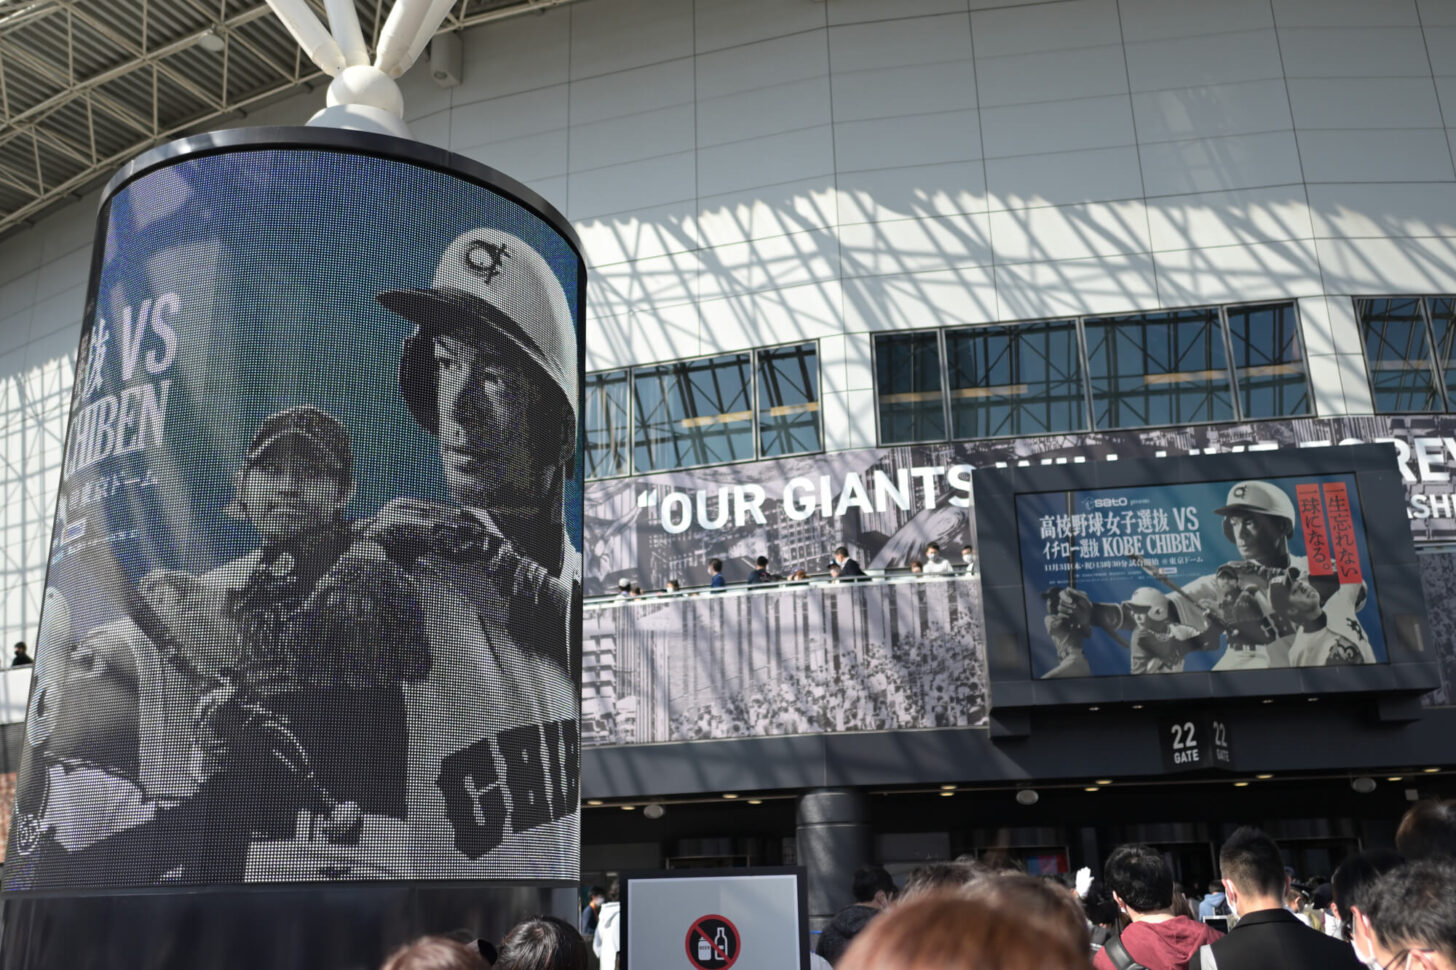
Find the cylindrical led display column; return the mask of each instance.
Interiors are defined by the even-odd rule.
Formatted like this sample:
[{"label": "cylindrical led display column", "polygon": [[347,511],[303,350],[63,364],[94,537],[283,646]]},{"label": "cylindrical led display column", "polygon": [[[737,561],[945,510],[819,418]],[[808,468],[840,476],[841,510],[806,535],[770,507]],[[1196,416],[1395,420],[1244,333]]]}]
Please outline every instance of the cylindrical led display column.
[{"label": "cylindrical led display column", "polygon": [[21,770],[4,873],[3,967],[366,967],[406,935],[461,927],[488,934],[565,898],[578,879],[581,508],[580,409],[584,265],[570,224],[532,192],[480,164],[408,141],[331,129],[250,129],[193,138],[148,153],[113,179],[103,202],[81,342]]}]

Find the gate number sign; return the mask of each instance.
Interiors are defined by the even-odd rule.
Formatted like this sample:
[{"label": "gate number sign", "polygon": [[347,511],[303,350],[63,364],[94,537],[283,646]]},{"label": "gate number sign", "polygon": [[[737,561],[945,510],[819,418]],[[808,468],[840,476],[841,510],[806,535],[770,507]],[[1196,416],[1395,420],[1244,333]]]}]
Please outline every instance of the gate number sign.
[{"label": "gate number sign", "polygon": [[687,955],[690,966],[699,970],[726,970],[734,965],[739,955],[740,941],[738,930],[726,917],[710,914],[695,920],[689,928],[685,942]]},{"label": "gate number sign", "polygon": [[1161,744],[1165,769],[1169,771],[1182,771],[1212,768],[1228,770],[1234,768],[1228,719],[1220,714],[1198,714],[1190,716],[1180,716],[1162,719],[1160,726]]}]

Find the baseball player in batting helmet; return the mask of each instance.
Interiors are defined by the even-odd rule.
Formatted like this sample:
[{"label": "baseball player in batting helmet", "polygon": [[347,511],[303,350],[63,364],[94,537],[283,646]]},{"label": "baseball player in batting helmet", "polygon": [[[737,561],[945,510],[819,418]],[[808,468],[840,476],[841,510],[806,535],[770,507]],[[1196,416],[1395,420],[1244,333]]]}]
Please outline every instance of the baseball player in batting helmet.
[{"label": "baseball player in batting helmet", "polygon": [[1223,530],[1225,536],[1236,545],[1243,559],[1278,568],[1289,565],[1288,541],[1295,533],[1295,514],[1292,502],[1284,490],[1268,482],[1253,480],[1236,483],[1230,490],[1224,506],[1214,509],[1215,513],[1224,517]]},{"label": "baseball player in batting helmet", "polygon": [[544,496],[553,499],[555,517],[559,519],[563,481],[574,469],[579,382],[576,329],[563,287],[548,262],[523,240],[497,229],[483,228],[461,234],[446,248],[429,289],[384,291],[377,298],[381,304],[417,325],[404,344],[399,371],[400,392],[420,426],[439,437],[447,484],[460,503],[486,509],[498,517],[535,506]]}]

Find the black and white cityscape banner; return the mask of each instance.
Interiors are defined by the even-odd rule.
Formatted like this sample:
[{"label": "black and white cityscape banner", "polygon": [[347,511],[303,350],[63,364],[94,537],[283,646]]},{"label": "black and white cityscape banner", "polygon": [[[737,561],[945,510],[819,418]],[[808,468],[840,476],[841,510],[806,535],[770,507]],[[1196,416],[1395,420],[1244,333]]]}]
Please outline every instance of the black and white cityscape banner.
[{"label": "black and white cityscape banner", "polygon": [[398,157],[333,148],[316,132],[299,147],[241,144],[225,152],[172,156],[118,187],[105,204],[83,332],[5,880],[7,892],[365,879],[577,880],[579,861],[580,457],[577,453],[582,263],[572,243],[551,221],[494,189],[493,172],[456,173]]}]

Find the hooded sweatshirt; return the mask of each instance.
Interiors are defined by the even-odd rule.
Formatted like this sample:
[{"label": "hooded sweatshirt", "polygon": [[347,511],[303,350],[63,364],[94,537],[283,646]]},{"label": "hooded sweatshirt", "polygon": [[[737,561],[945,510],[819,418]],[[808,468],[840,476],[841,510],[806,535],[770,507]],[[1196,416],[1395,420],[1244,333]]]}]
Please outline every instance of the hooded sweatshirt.
[{"label": "hooded sweatshirt", "polygon": [[[1186,970],[1190,959],[1200,946],[1211,943],[1222,937],[1222,933],[1207,925],[1184,916],[1179,916],[1160,922],[1138,921],[1123,930],[1121,939],[1129,955],[1137,962],[1150,970]],[[1093,963],[1096,970],[1117,970],[1105,948],[1096,954]]]},{"label": "hooded sweatshirt", "polygon": [[598,922],[592,945],[603,970],[615,970],[620,947],[621,931],[621,903],[617,901],[608,901],[603,904],[598,917]]}]

